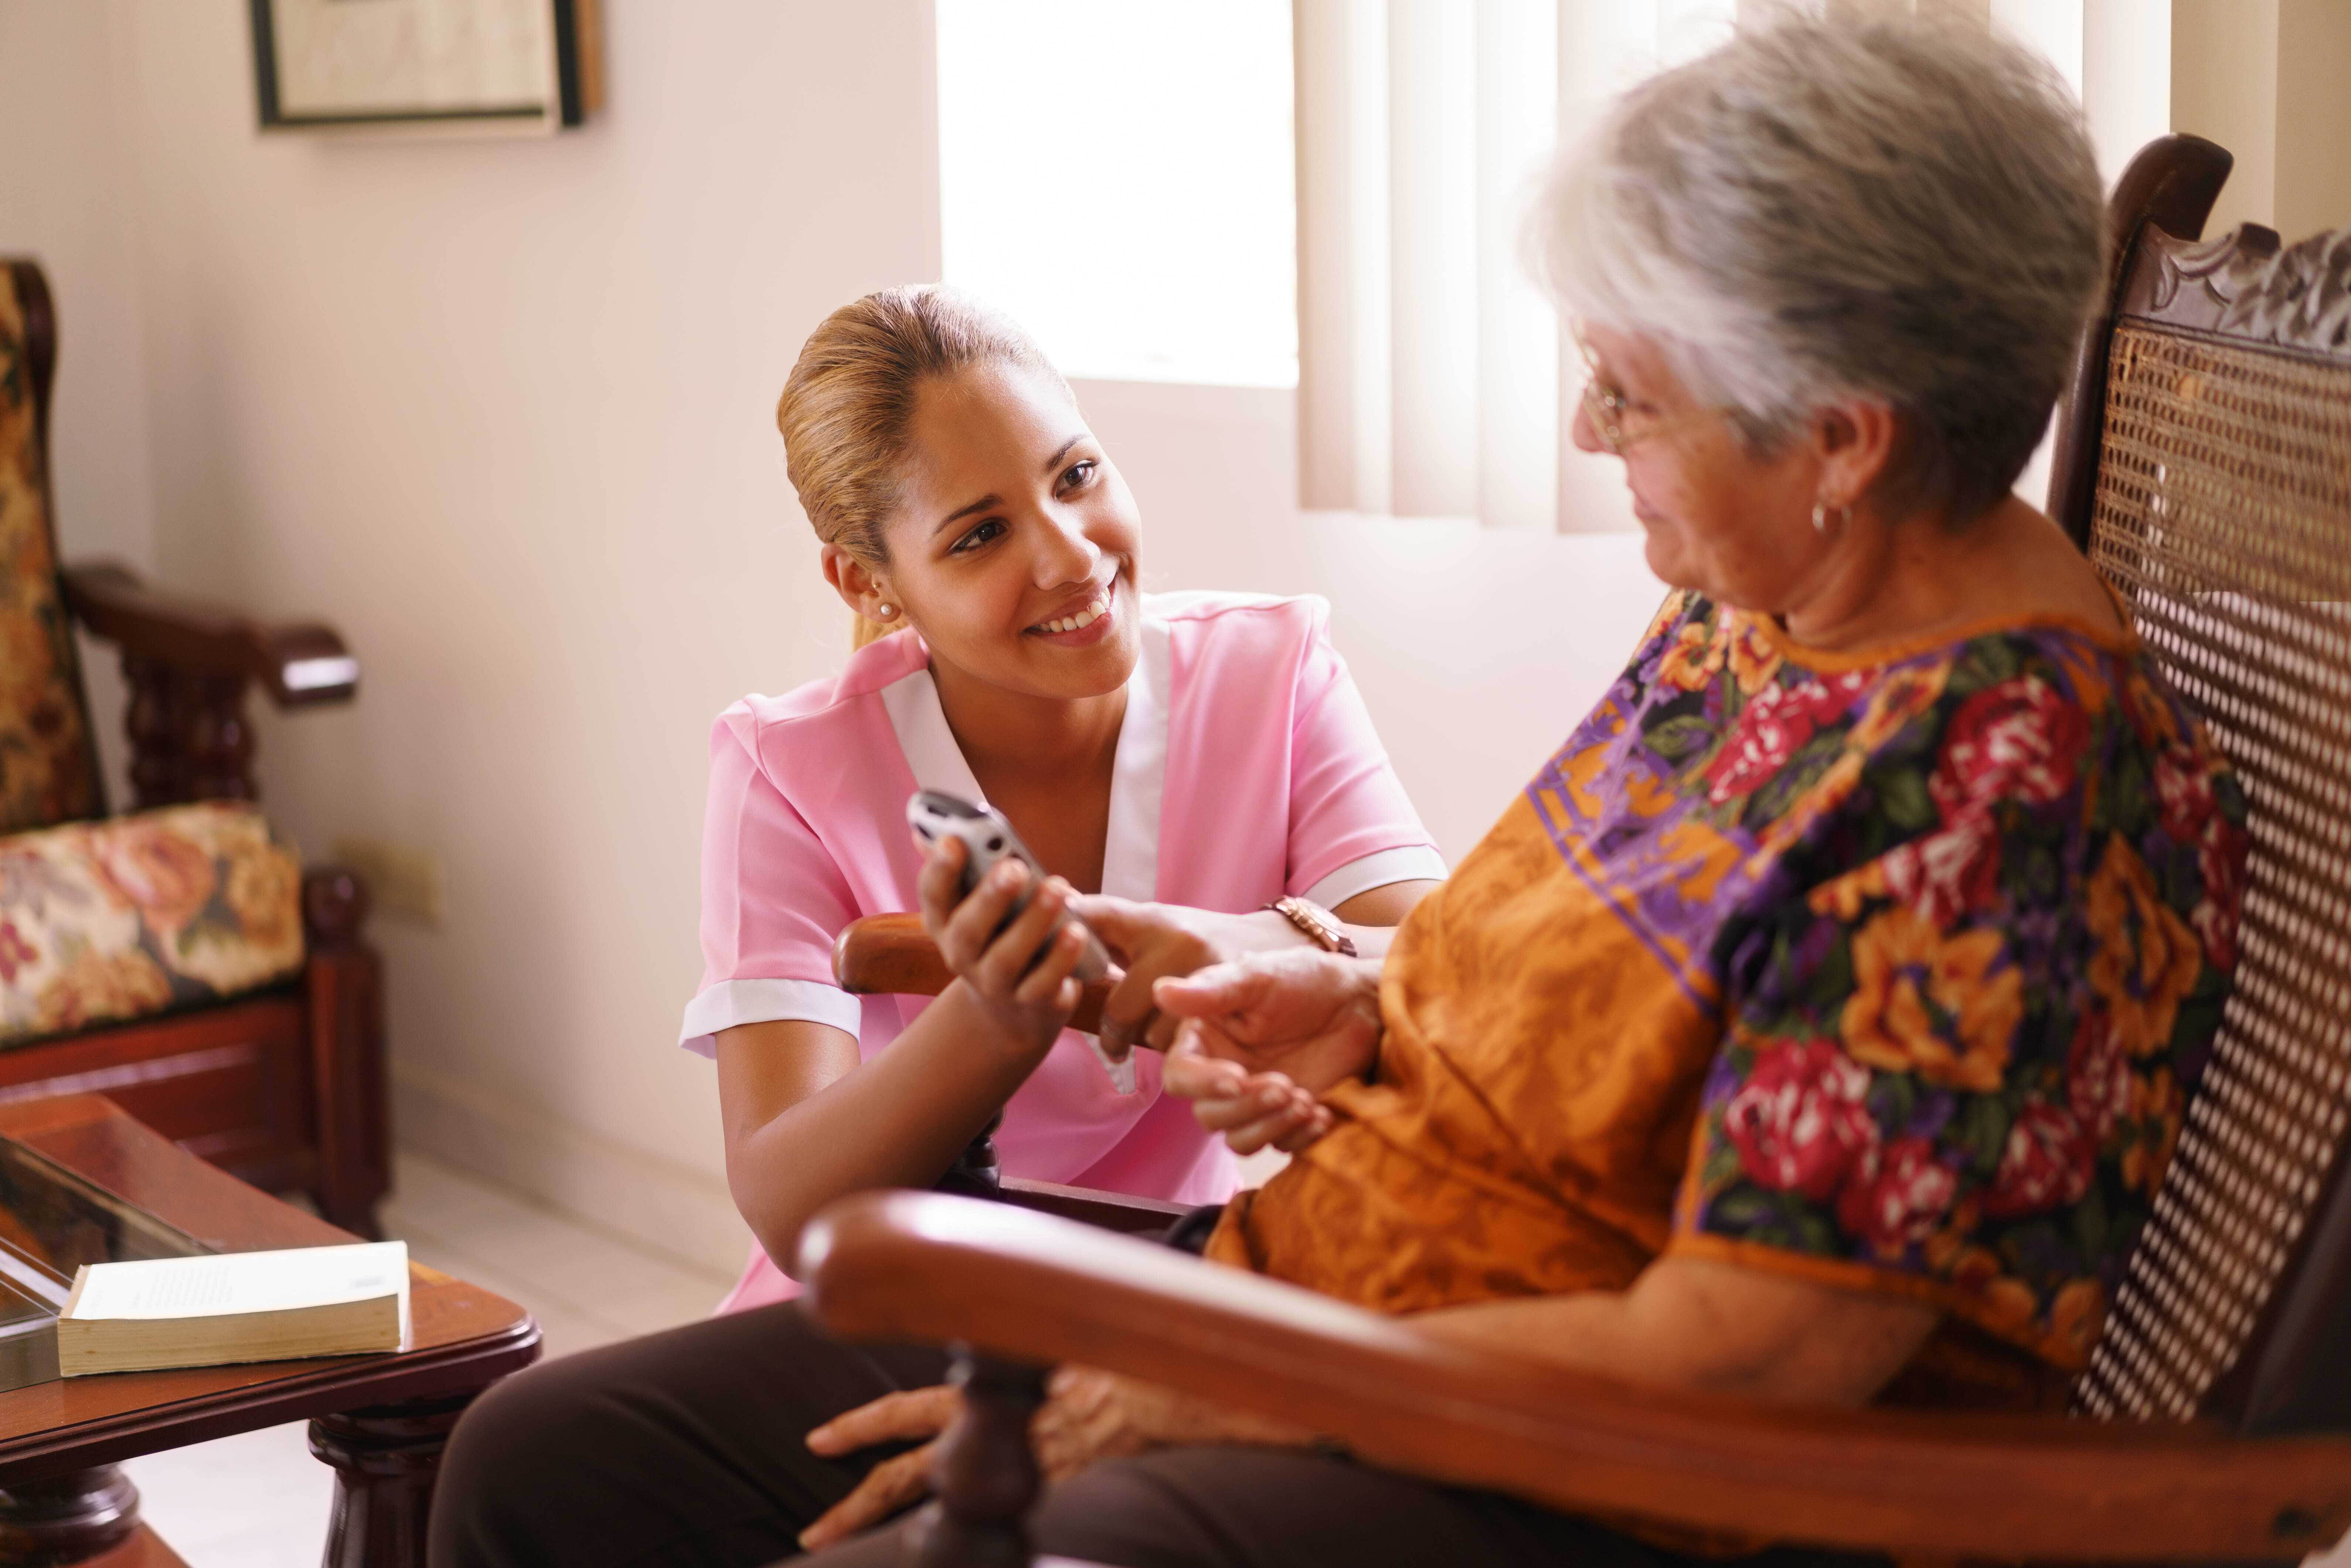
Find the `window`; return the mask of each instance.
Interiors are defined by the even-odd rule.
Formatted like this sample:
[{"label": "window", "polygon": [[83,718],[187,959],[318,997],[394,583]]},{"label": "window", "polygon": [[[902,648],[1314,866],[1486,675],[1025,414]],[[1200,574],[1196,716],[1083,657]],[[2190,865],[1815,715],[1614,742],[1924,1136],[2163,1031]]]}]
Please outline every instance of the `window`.
[{"label": "window", "polygon": [[1288,388],[1297,382],[1290,7],[1278,0],[937,0],[937,33],[944,276],[1019,319],[1068,376]]}]

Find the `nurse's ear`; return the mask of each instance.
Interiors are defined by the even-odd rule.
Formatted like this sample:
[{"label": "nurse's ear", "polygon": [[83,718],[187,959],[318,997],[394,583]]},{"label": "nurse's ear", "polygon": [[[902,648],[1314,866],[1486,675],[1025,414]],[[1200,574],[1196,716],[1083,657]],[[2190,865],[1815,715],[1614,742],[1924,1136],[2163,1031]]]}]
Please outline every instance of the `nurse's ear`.
[{"label": "nurse's ear", "polygon": [[836,544],[828,541],[820,546],[823,575],[849,608],[862,619],[883,625],[893,624],[904,611],[879,575],[868,565]]}]

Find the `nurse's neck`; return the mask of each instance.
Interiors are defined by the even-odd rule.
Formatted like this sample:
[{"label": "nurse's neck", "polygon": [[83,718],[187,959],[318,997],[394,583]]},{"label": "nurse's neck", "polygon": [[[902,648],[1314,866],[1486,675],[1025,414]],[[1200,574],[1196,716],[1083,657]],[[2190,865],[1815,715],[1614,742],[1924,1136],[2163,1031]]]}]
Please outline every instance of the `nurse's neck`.
[{"label": "nurse's neck", "polygon": [[1107,851],[1110,807],[1117,743],[1127,701],[1124,686],[1096,697],[1043,698],[987,683],[934,659],[933,674],[946,721],[985,799],[1006,816],[1045,868],[1083,893],[1101,892]]},{"label": "nurse's neck", "polygon": [[1124,686],[1097,696],[1072,698],[1043,696],[995,685],[933,657],[932,673],[946,719],[984,793],[993,801],[1005,793],[1028,795],[1056,782],[1077,792],[1094,783],[1107,789],[1126,705]]}]

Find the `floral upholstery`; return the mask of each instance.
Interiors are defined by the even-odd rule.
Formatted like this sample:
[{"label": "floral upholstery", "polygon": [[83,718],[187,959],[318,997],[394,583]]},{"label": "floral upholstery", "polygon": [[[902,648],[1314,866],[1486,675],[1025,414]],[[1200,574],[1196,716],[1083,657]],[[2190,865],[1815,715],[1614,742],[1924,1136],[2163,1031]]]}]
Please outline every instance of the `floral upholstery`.
[{"label": "floral upholstery", "polygon": [[303,963],[299,862],[291,849],[274,841],[264,818],[248,805],[213,801],[0,838],[0,1045],[141,1016],[245,992],[296,971]]},{"label": "floral upholstery", "polygon": [[94,817],[101,809],[89,722],[81,695],[69,626],[58,587],[23,305],[13,269],[0,263],[0,833]]}]

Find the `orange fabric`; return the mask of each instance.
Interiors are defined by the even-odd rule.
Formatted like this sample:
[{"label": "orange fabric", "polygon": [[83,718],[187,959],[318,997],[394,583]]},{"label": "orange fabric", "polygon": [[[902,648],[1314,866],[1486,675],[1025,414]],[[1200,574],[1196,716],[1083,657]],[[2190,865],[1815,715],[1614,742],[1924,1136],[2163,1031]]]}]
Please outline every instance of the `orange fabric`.
[{"label": "orange fabric", "polygon": [[1383,977],[1383,1008],[1389,1023],[1377,1082],[1348,1082],[1327,1097],[1340,1122],[1259,1193],[1240,1195],[1212,1238],[1208,1255],[1395,1313],[1477,1300],[1626,1287],[1667,1242],[1672,1200],[1686,1161],[1699,1080],[1715,1050],[1719,1030],[1665,976],[1632,931],[1586,884],[1557,874],[1560,860],[1524,798],[1401,930]]}]

